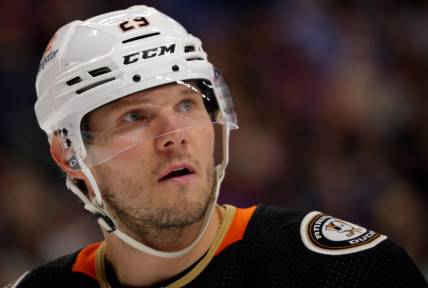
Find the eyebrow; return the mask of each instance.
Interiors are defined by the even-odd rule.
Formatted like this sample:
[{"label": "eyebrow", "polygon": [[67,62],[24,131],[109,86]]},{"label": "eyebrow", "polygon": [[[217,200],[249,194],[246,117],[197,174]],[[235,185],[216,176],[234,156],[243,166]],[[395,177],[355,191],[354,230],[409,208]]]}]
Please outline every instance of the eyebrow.
[{"label": "eyebrow", "polygon": [[[140,103],[145,103],[150,101],[147,97],[143,97],[146,95],[134,95],[130,94],[132,95],[125,96],[107,104],[107,110],[110,111],[118,109],[120,109],[123,107],[129,106]],[[139,92],[135,92],[137,93],[141,93],[141,91]]]},{"label": "eyebrow", "polygon": [[[112,102],[107,104],[109,106],[107,110],[114,110],[118,108],[120,109],[124,107],[130,106],[141,103],[145,103],[150,102],[151,99],[147,98],[148,94],[145,93],[140,91],[135,93],[143,93],[145,94],[140,95],[134,94],[136,95],[131,95],[123,97]],[[194,87],[184,87],[179,91],[178,95],[183,95],[181,96],[192,94],[198,95],[203,93],[196,88]]]},{"label": "eyebrow", "polygon": [[[150,102],[151,99],[147,97],[147,92],[151,91],[139,91],[127,96],[117,99],[98,108],[91,112],[90,115],[94,115],[93,112],[99,112],[104,110],[105,115],[116,112],[121,113],[129,107],[137,104]],[[179,90],[178,96],[184,97],[187,95],[199,95],[197,94],[204,95],[198,88],[191,86],[186,86]],[[142,93],[142,95],[138,95],[138,93]]]}]

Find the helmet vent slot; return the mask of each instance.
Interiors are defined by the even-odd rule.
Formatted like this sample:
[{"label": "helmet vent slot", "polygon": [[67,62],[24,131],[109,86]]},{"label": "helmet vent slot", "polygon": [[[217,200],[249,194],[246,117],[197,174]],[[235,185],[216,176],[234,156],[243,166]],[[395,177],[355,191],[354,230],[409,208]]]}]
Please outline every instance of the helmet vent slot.
[{"label": "helmet vent slot", "polygon": [[81,89],[75,91],[77,92],[75,93],[80,94],[96,87],[104,84],[108,82],[112,81],[116,79],[114,76],[113,78],[111,78],[105,79],[81,88]]},{"label": "helmet vent slot", "polygon": [[89,74],[93,77],[95,77],[106,73],[111,72],[111,69],[107,67],[102,67],[91,71],[89,71]]},{"label": "helmet vent slot", "polygon": [[142,35],[135,37],[127,39],[122,41],[123,44],[138,40],[154,36],[159,35],[160,35],[160,32],[154,32],[156,33],[151,33]]},{"label": "helmet vent slot", "polygon": [[191,58],[187,58],[186,61],[190,61],[201,60],[205,60],[201,57],[189,57]]},{"label": "helmet vent slot", "polygon": [[82,81],[83,80],[79,77],[76,77],[71,79],[67,81],[66,80],[66,84],[69,86],[71,86],[78,83]]},{"label": "helmet vent slot", "polygon": [[195,46],[191,45],[186,46],[184,47],[184,51],[185,53],[194,52],[195,50]]}]

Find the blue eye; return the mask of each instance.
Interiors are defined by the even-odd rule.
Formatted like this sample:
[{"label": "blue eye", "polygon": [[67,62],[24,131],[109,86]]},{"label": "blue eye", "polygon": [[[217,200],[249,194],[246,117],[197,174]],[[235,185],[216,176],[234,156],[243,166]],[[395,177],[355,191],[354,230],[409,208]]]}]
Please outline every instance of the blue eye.
[{"label": "blue eye", "polygon": [[132,122],[139,121],[143,119],[144,119],[144,117],[140,112],[136,111],[132,111],[132,112],[127,113],[123,118],[124,121],[128,122]]},{"label": "blue eye", "polygon": [[192,101],[190,100],[185,100],[179,103],[179,111],[182,112],[187,112],[191,110],[192,110],[192,109],[194,105]]}]

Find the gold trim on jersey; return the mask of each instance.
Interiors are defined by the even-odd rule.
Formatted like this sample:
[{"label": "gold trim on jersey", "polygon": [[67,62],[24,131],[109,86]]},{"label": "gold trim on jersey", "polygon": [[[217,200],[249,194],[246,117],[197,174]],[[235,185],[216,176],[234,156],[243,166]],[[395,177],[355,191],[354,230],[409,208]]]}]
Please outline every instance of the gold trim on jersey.
[{"label": "gold trim on jersey", "polygon": [[96,275],[101,288],[111,288],[107,280],[107,278],[105,272],[105,260],[104,262],[105,256],[104,258],[105,252],[105,248],[106,246],[104,240],[100,245],[96,252],[95,263],[95,265]]},{"label": "gold trim on jersey", "polygon": [[[219,219],[219,227],[215,237],[208,251],[202,259],[187,273],[179,279],[168,285],[165,287],[172,288],[177,288],[185,286],[196,278],[208,265],[223,241],[234,218],[236,207],[229,205],[220,206],[216,204],[216,208]],[[103,242],[97,250],[95,263],[96,269],[96,275],[101,288],[111,288],[107,280],[105,272],[105,242]]]}]

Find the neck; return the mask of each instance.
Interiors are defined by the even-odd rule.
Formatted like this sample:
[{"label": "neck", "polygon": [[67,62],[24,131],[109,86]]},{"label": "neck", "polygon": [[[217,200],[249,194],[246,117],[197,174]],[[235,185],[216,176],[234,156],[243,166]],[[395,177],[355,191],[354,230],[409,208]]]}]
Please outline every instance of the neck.
[{"label": "neck", "polygon": [[[206,230],[200,241],[187,253],[183,256],[172,258],[168,258],[160,257],[141,252],[131,247],[112,234],[104,233],[106,245],[106,250],[105,255],[112,265],[116,275],[121,284],[129,286],[136,286],[138,287],[152,285],[158,282],[168,279],[184,270],[198,260],[209,248],[217,232],[219,224],[219,220],[215,210],[210,219]],[[177,251],[185,248],[191,244],[196,238],[203,222],[199,222],[185,228],[182,228],[174,233],[174,241],[164,241],[149,243],[145,243],[153,248],[164,251]]]}]

